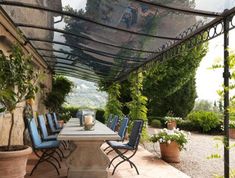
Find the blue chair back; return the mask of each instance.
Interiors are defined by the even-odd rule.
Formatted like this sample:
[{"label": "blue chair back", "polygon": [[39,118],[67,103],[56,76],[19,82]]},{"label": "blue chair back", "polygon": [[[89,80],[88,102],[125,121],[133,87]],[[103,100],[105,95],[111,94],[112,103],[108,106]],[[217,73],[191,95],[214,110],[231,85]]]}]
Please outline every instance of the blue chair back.
[{"label": "blue chair back", "polygon": [[139,143],[142,131],[143,125],[144,124],[143,120],[135,120],[133,124],[132,130],[131,131],[130,138],[128,144],[130,146],[134,148],[135,149],[137,148]]},{"label": "blue chair back", "polygon": [[58,122],[57,116],[55,112],[51,113],[53,114],[53,118],[55,123],[56,129],[59,129],[60,127],[59,123]]},{"label": "blue chair back", "polygon": [[51,115],[52,114],[48,113],[46,115],[50,129],[52,132],[55,132],[56,130],[54,126],[53,120]]},{"label": "blue chair back", "polygon": [[28,119],[28,128],[30,135],[33,145],[34,148],[38,147],[42,142],[41,138],[38,131],[36,123],[33,117],[32,119]]},{"label": "blue chair back", "polygon": [[81,119],[82,117],[82,111],[78,110],[76,114],[76,118],[77,118]]},{"label": "blue chair back", "polygon": [[124,139],[128,125],[129,119],[128,117],[124,117],[121,122],[120,129],[119,128],[118,134],[121,138],[121,140],[125,140]]},{"label": "blue chair back", "polygon": [[44,121],[44,116],[43,115],[39,115],[38,118],[38,123],[40,127],[43,138],[49,137],[48,136],[48,132],[46,126],[45,119]]},{"label": "blue chair back", "polygon": [[107,120],[107,125],[106,123],[107,127],[111,128],[109,127],[111,127],[112,115],[113,114],[110,114]]},{"label": "blue chair back", "polygon": [[117,127],[118,121],[119,119],[117,115],[116,114],[112,120],[110,127],[111,130],[115,131],[116,125]]}]

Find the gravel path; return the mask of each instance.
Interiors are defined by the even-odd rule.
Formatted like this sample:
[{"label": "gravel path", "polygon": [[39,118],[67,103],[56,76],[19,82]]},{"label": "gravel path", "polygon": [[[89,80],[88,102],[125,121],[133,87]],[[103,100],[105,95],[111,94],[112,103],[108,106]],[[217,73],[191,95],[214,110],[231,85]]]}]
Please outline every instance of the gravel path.
[{"label": "gravel path", "polygon": [[[185,151],[186,150],[181,151],[181,162],[177,164],[170,164],[193,178],[213,178],[214,176],[212,175],[223,175],[223,147],[222,143],[218,141],[215,141],[214,138],[219,137],[221,138],[221,136],[212,135],[208,135],[196,133],[191,133],[190,140],[187,145],[187,150]],[[159,143],[151,144],[153,143],[145,143],[144,145],[147,150],[156,154],[157,157],[160,157]],[[235,148],[231,148],[230,151],[230,167],[235,170]],[[208,155],[209,156],[216,153],[221,154],[222,158],[216,159],[207,159]],[[151,134],[155,133],[153,128],[149,128],[149,133]],[[230,139],[230,145],[235,144],[235,139]],[[219,143],[219,148],[215,148],[217,143]]]}]

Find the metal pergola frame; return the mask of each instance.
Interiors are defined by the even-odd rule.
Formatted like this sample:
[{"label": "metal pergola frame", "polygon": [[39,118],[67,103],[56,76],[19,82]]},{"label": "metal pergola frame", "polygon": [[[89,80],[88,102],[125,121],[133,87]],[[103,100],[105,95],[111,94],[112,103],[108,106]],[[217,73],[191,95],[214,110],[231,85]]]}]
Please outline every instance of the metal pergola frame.
[{"label": "metal pergola frame", "polygon": [[[102,27],[136,35],[165,40],[169,40],[156,51],[150,51],[141,49],[125,47],[115,44],[107,43],[83,36],[71,33],[68,33],[63,30],[39,26],[20,23],[14,23],[6,13],[6,15],[16,28],[29,28],[52,31],[64,34],[66,33],[74,37],[92,41],[101,45],[106,45],[116,48],[139,52],[149,53],[148,58],[136,58],[132,56],[117,56],[113,54],[84,47],[72,46],[95,54],[107,57],[118,57],[123,60],[135,62],[136,66],[129,69],[116,78],[112,78],[109,82],[121,81],[125,79],[129,74],[142,68],[147,68],[157,61],[175,57],[184,51],[183,45],[187,45],[191,50],[198,45],[203,43],[220,35],[224,34],[224,71],[223,75],[224,81],[224,154],[224,174],[225,178],[229,178],[229,171],[230,173],[229,163],[229,113],[228,109],[229,105],[229,87],[229,80],[230,76],[228,58],[229,60],[229,53],[228,49],[229,45],[229,31],[235,28],[235,24],[234,20],[235,16],[235,7],[229,10],[226,10],[222,13],[209,12],[205,11],[172,7],[144,0],[135,0],[135,1],[160,8],[182,13],[216,18],[204,26],[204,24],[196,24],[185,31],[177,37],[173,37],[153,35],[128,30],[112,26],[91,20],[89,18],[77,15],[67,12],[50,9],[46,7],[41,7],[30,4],[10,1],[0,1],[0,5],[29,8],[59,14],[62,16],[68,16],[94,24]],[[57,67],[53,70],[58,73],[80,78],[85,79],[90,78],[88,79],[95,82],[99,81],[100,77],[104,76],[105,72],[101,75],[96,75],[96,76],[89,72],[81,73],[78,71],[74,73],[71,69],[76,69],[76,66],[64,67]],[[38,41],[42,42],[55,43],[55,41],[46,40],[44,39],[28,38],[24,35],[26,42],[30,44],[38,53],[43,59],[43,55],[39,51],[50,51],[49,49],[37,48],[33,45],[32,41]],[[51,51],[58,52],[73,56],[77,56],[79,59],[79,54],[74,54],[64,51],[51,50]],[[59,42],[62,45],[67,45]],[[0,9],[3,11],[2,6]]]}]

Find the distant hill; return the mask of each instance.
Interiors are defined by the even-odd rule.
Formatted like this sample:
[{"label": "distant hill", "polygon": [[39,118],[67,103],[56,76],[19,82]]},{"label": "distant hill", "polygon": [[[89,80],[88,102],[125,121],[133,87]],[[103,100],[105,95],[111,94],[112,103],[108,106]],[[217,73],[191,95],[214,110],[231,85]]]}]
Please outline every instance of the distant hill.
[{"label": "distant hill", "polygon": [[96,90],[98,89],[97,84],[83,80],[78,79],[70,77],[68,77],[69,80],[73,82],[75,86],[74,86],[73,90],[66,99],[67,103],[66,105],[80,107],[103,108],[104,108],[107,100],[107,93],[98,91]]}]

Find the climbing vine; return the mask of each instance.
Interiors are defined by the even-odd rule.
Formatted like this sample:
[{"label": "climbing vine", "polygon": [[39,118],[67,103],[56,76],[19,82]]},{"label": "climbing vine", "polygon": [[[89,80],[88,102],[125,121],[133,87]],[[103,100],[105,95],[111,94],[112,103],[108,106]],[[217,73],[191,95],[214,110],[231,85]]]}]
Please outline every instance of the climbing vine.
[{"label": "climbing vine", "polygon": [[106,91],[107,91],[108,95],[108,99],[105,109],[105,118],[108,118],[110,114],[114,115],[118,115],[120,118],[123,114],[122,113],[122,104],[119,100],[120,96],[120,84],[118,83],[114,83],[108,87]]},{"label": "climbing vine", "polygon": [[139,74],[134,73],[129,76],[130,88],[131,93],[130,93],[132,100],[133,101],[128,102],[127,105],[130,111],[129,114],[130,118],[132,121],[135,120],[140,119],[144,120],[145,124],[143,130],[143,139],[147,139],[148,138],[147,129],[146,131],[147,119],[147,112],[148,110],[146,106],[148,98],[142,94],[143,88],[143,80],[144,78],[142,72],[138,73]]}]

